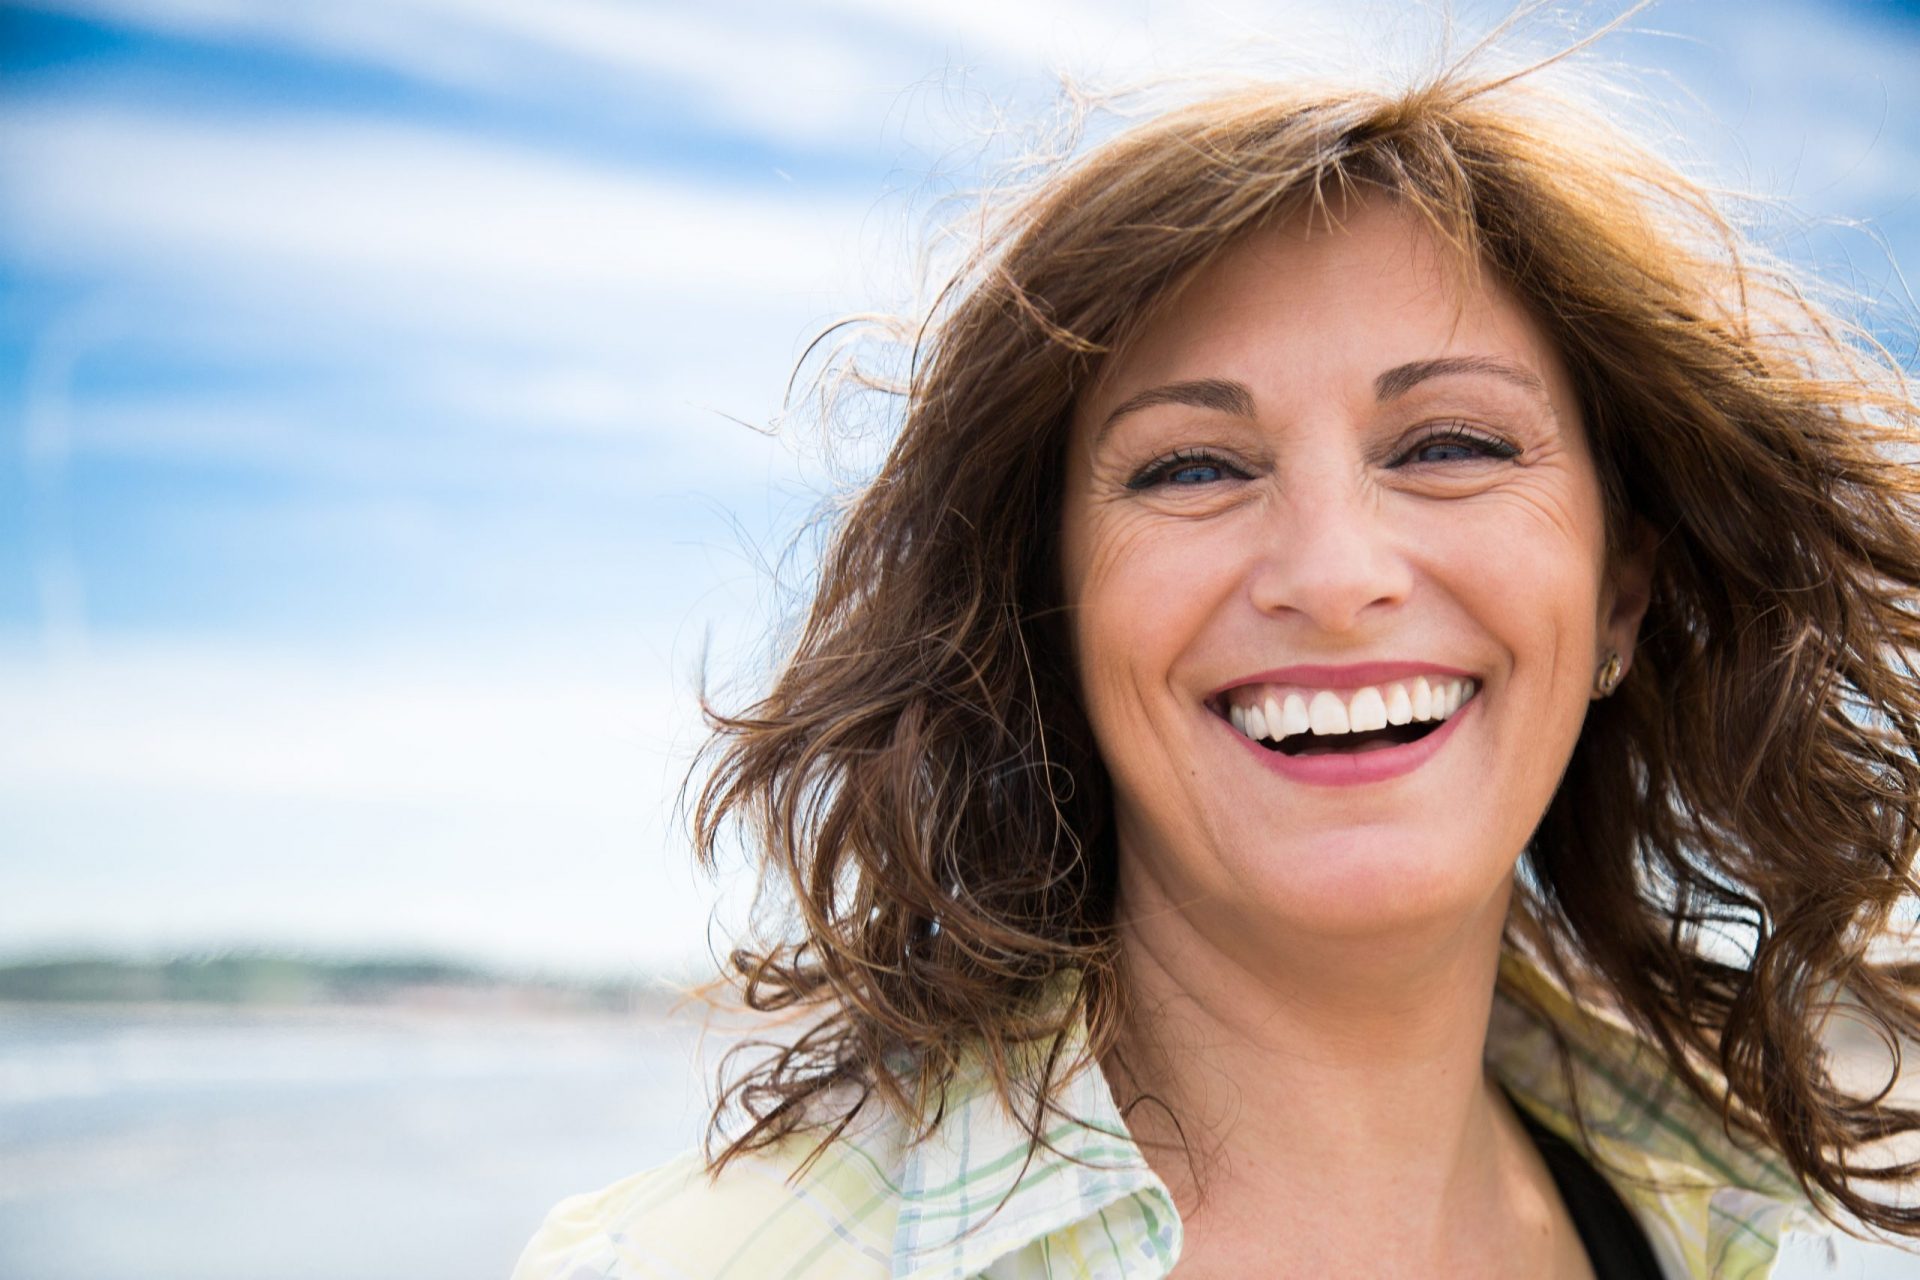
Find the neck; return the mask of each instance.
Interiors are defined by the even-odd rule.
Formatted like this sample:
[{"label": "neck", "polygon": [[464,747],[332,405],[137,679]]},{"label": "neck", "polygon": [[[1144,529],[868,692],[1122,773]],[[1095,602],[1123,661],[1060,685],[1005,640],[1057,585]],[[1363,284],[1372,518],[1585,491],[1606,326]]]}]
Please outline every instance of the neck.
[{"label": "neck", "polygon": [[1149,884],[1123,889],[1121,927],[1131,1013],[1107,1068],[1134,1135],[1174,1195],[1187,1228],[1189,1257],[1255,1261],[1249,1224],[1286,1224],[1285,1268],[1307,1274],[1414,1273],[1444,1264],[1455,1269],[1476,1241],[1503,1240],[1512,1224],[1515,1122],[1486,1078],[1482,1062],[1508,894],[1505,886],[1465,923],[1395,929],[1390,936],[1307,938],[1255,927],[1236,929],[1230,912],[1159,899]]}]

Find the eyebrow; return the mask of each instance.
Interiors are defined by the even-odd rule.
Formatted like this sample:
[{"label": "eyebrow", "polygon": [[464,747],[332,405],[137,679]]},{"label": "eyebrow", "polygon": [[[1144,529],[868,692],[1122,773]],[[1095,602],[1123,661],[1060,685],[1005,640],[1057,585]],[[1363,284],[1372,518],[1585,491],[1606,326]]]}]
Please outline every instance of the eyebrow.
[{"label": "eyebrow", "polygon": [[1496,358],[1480,356],[1440,358],[1406,363],[1377,375],[1374,384],[1376,399],[1383,402],[1402,396],[1423,381],[1442,376],[1466,374],[1488,375],[1508,381],[1537,394],[1545,395],[1545,385],[1538,376],[1521,366]]},{"label": "eyebrow", "polygon": [[[1173,382],[1144,390],[1122,402],[1109,413],[1096,434],[1096,445],[1120,418],[1153,406],[1176,404],[1212,410],[1250,419],[1257,416],[1252,392],[1246,384],[1234,380],[1209,378]],[[1543,396],[1546,390],[1541,378],[1521,366],[1493,357],[1463,355],[1410,362],[1382,372],[1373,382],[1377,401],[1383,402],[1397,398],[1425,380],[1452,375],[1485,375],[1500,378]]]},{"label": "eyebrow", "polygon": [[1234,380],[1209,378],[1168,383],[1142,391],[1124,401],[1109,413],[1099,429],[1098,436],[1103,437],[1119,418],[1150,407],[1169,404],[1184,405],[1221,412],[1244,418],[1256,417],[1253,394],[1246,384]]}]

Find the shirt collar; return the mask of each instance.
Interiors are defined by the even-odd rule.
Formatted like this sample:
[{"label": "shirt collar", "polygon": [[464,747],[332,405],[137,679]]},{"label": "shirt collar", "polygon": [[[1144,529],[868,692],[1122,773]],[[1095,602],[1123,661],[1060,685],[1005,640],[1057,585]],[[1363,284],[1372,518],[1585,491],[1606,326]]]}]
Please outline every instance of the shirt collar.
[{"label": "shirt collar", "polygon": [[[1718,1109],[1705,1104],[1668,1068],[1656,1048],[1610,1010],[1572,995],[1525,955],[1510,951],[1502,955],[1501,986],[1489,1031],[1487,1062],[1511,1095],[1543,1124],[1581,1149],[1634,1210],[1669,1274],[1690,1277],[1767,1275],[1787,1233],[1829,1237],[1835,1228],[1816,1212],[1782,1157],[1730,1134]],[[1562,1070],[1555,1032],[1567,1050],[1569,1071]],[[1710,1068],[1701,1068],[1710,1082],[1721,1084]]]},{"label": "shirt collar", "polygon": [[[910,1149],[902,1167],[902,1205],[895,1236],[893,1263],[896,1280],[957,1280],[978,1275],[1003,1256],[1100,1218],[1104,1242],[1133,1266],[1124,1275],[1163,1277],[1180,1254],[1181,1226],[1169,1192],[1133,1142],[1098,1065],[1089,1061],[1058,1089],[1043,1145],[1030,1144],[1026,1130],[1007,1113],[983,1072],[964,1075],[949,1094],[947,1116],[932,1136]],[[1076,1027],[1074,1052],[1084,1044],[1084,1033]]]},{"label": "shirt collar", "polygon": [[[1530,1113],[1586,1153],[1628,1201],[1670,1276],[1767,1275],[1785,1231],[1826,1232],[1784,1163],[1730,1138],[1716,1112],[1702,1104],[1623,1023],[1576,1001],[1531,960],[1510,950],[1504,955],[1486,1059],[1494,1074]],[[1133,1142],[1097,1063],[1089,1062],[1058,1089],[1044,1144],[1036,1146],[1002,1105],[984,1072],[962,1072],[949,1092],[946,1117],[933,1135],[906,1151],[901,1167],[901,1205],[892,1258],[896,1280],[960,1280],[978,1275],[1004,1256],[1097,1225],[1101,1249],[1111,1249],[1120,1274],[1151,1279],[1167,1275],[1180,1253],[1182,1228],[1170,1194]],[[1556,1029],[1570,1051],[1571,1083],[1563,1074],[1553,1036]],[[1085,1040],[1078,1027],[1066,1058],[1070,1062]],[[1586,1129],[1575,1120],[1576,1095]]]}]

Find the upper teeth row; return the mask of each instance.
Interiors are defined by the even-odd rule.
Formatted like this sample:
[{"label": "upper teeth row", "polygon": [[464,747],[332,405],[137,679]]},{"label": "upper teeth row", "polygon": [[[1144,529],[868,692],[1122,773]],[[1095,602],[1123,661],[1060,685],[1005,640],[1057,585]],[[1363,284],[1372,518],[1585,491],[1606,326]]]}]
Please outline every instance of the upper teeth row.
[{"label": "upper teeth row", "polygon": [[1228,717],[1235,728],[1251,739],[1278,741],[1292,735],[1308,732],[1324,735],[1364,732],[1417,721],[1444,721],[1475,694],[1477,682],[1463,678],[1430,680],[1422,675],[1410,681],[1358,688],[1342,694],[1327,689],[1307,694],[1263,689],[1257,686],[1243,686],[1228,693]]}]

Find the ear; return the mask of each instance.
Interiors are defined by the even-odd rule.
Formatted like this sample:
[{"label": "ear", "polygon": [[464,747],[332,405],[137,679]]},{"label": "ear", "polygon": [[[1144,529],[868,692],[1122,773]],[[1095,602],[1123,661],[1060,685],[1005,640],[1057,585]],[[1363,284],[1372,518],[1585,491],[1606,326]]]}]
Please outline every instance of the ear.
[{"label": "ear", "polygon": [[1656,556],[1657,538],[1653,529],[1645,520],[1636,517],[1621,546],[1611,557],[1600,602],[1599,631],[1601,650],[1596,656],[1596,666],[1605,661],[1609,652],[1618,652],[1626,669],[1630,669],[1640,626],[1649,604]]}]

